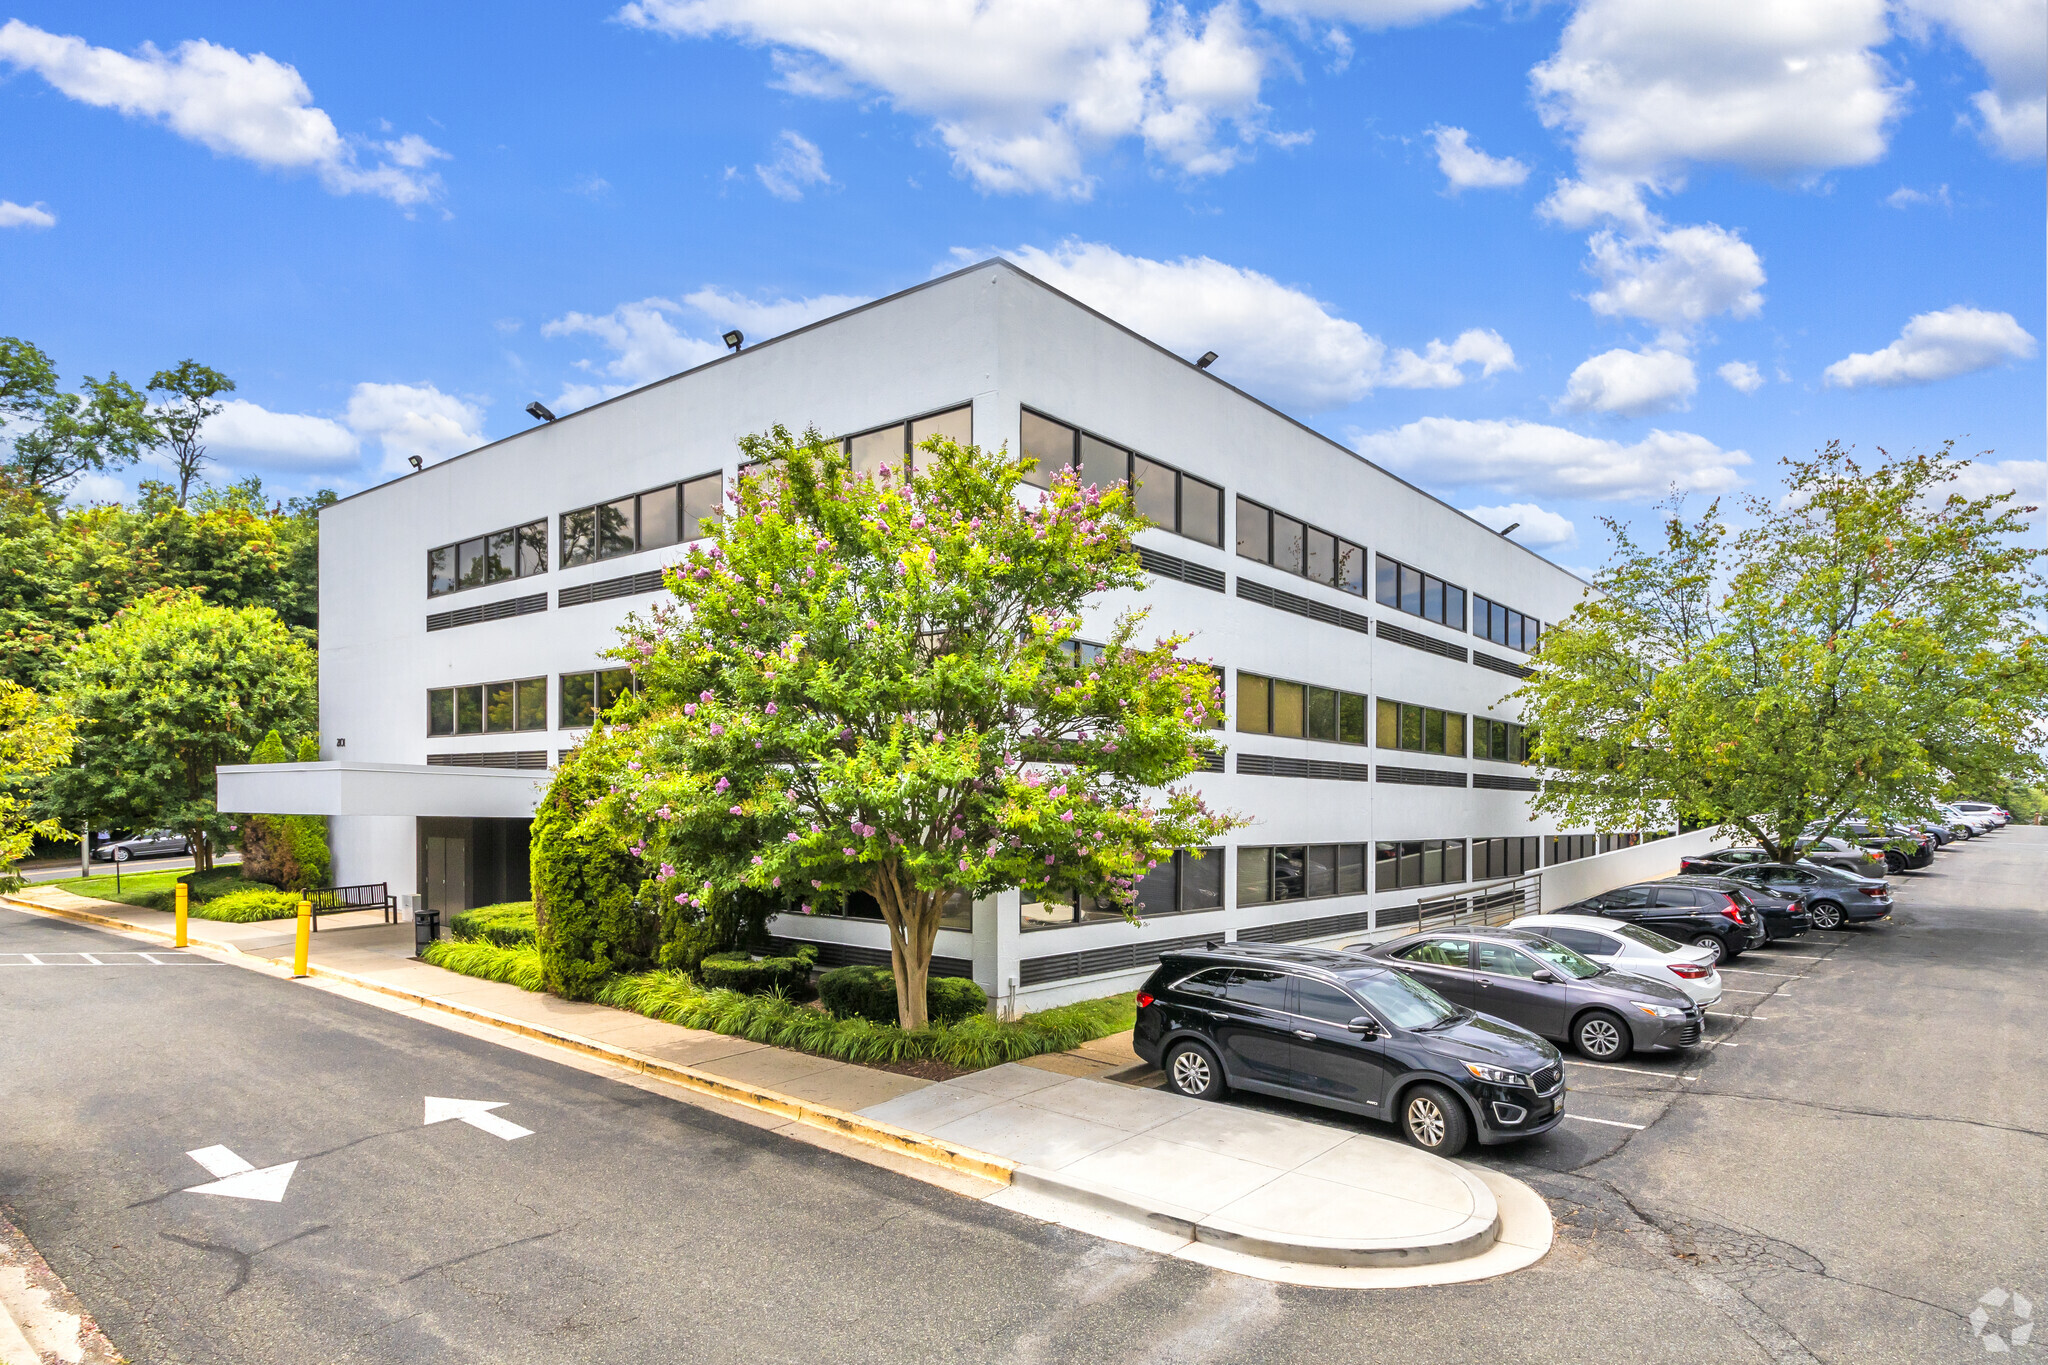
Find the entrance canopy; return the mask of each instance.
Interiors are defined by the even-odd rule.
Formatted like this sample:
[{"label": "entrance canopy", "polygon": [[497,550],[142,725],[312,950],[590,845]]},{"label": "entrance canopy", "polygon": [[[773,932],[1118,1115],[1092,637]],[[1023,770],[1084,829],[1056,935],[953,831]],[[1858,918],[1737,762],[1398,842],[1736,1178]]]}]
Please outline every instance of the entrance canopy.
[{"label": "entrance canopy", "polygon": [[547,775],[529,770],[497,769],[342,761],[221,766],[217,768],[217,805],[222,812],[292,815],[454,817],[530,819],[547,784]]}]

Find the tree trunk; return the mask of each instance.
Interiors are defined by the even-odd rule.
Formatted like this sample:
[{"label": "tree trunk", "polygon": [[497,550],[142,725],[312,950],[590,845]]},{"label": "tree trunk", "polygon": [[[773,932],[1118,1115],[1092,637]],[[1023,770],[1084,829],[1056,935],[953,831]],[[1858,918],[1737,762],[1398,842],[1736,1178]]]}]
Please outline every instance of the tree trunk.
[{"label": "tree trunk", "polygon": [[193,873],[210,872],[213,866],[212,851],[209,837],[203,830],[189,836],[193,846]]},{"label": "tree trunk", "polygon": [[926,1027],[929,1021],[926,996],[932,950],[937,927],[939,894],[903,887],[894,866],[887,863],[878,869],[869,889],[881,909],[891,942],[891,966],[895,984],[901,1028],[911,1032]]}]

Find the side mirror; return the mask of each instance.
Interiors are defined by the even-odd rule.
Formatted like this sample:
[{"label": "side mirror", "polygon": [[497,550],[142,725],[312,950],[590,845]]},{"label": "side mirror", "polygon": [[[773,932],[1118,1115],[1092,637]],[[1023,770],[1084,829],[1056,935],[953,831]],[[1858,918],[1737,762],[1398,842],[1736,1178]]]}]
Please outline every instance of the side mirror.
[{"label": "side mirror", "polygon": [[1380,1036],[1381,1031],[1377,1021],[1368,1016],[1361,1016],[1352,1019],[1347,1026],[1349,1030],[1365,1040],[1373,1040]]},{"label": "side mirror", "polygon": [[1559,978],[1551,971],[1547,969],[1540,969],[1533,974],[1533,980],[1542,983],[1556,983]]}]

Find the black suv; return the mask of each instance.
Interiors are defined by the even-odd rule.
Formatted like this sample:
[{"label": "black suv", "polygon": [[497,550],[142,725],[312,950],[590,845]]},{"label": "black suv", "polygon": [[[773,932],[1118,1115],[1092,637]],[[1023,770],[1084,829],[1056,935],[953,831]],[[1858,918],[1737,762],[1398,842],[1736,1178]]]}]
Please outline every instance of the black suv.
[{"label": "black suv", "polygon": [[1657,881],[1622,887],[1564,907],[1552,913],[1590,914],[1642,923],[1669,937],[1716,953],[1715,962],[1731,960],[1765,940],[1760,914],[1739,893],[1669,881]]},{"label": "black suv", "polygon": [[1796,897],[1730,875],[1682,874],[1668,880],[1678,883],[1709,888],[1730,893],[1759,912],[1764,930],[1764,942],[1761,946],[1805,934],[1813,928],[1812,918]]},{"label": "black suv", "polygon": [[1165,1071],[1169,1087],[1192,1098],[1216,1099],[1233,1087],[1396,1122],[1410,1143],[1440,1156],[1455,1155],[1472,1139],[1490,1145],[1538,1134],[1556,1125],[1563,1117],[1563,1073],[1558,1050],[1531,1032],[1454,1005],[1396,970],[1346,953],[1303,947],[1233,944],[1169,953],[1138,993],[1134,1047],[1142,1058]]}]

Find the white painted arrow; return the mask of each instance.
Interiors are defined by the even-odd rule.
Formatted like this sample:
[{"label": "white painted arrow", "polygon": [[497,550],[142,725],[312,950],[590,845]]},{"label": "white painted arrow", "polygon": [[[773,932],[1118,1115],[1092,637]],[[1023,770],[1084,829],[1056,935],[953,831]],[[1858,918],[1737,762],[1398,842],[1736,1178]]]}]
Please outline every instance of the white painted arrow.
[{"label": "white painted arrow", "polygon": [[531,1135],[532,1131],[488,1112],[503,1107],[508,1103],[455,1099],[427,1096],[425,1100],[425,1124],[429,1125],[454,1119],[508,1141]]},{"label": "white painted arrow", "polygon": [[188,1188],[185,1192],[281,1203],[297,1163],[293,1161],[265,1168],[254,1168],[223,1144],[191,1151],[187,1154],[216,1178],[214,1182]]}]

